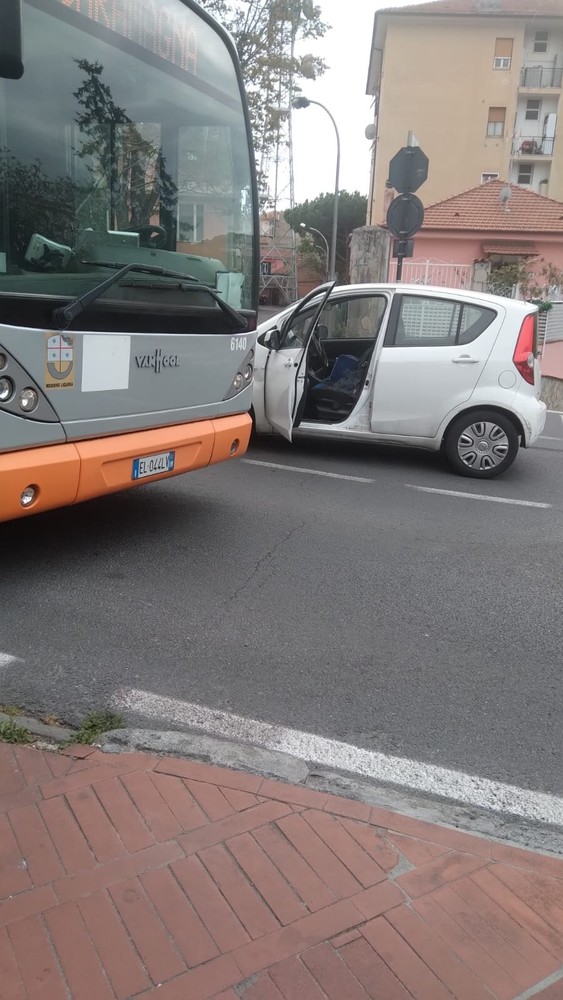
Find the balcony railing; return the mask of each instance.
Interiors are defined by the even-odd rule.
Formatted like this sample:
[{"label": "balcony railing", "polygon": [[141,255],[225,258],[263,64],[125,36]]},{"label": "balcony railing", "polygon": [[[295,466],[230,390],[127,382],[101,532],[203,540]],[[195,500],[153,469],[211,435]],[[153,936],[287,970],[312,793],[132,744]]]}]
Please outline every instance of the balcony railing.
[{"label": "balcony railing", "polygon": [[521,87],[542,89],[547,88],[557,89],[562,87],[563,72],[563,68],[559,68],[536,66],[528,66],[521,69],[520,84]]},{"label": "balcony railing", "polygon": [[555,136],[542,138],[541,136],[530,137],[526,136],[515,136],[513,140],[512,155],[521,157],[544,156],[553,156]]}]

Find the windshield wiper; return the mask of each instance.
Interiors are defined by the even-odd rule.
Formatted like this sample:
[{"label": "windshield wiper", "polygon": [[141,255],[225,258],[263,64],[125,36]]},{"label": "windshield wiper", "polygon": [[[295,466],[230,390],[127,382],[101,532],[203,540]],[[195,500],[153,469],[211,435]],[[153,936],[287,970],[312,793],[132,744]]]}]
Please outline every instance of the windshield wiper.
[{"label": "windshield wiper", "polygon": [[52,316],[52,320],[61,331],[67,328],[72,321],[82,312],[86,310],[97,298],[121,279],[127,273],[133,271],[178,279],[182,290],[193,288],[207,292],[217,303],[221,310],[229,317],[235,330],[243,331],[248,329],[248,324],[246,320],[241,314],[222,299],[216,291],[193,276],[170,270],[154,265],[135,263],[130,263],[122,267],[112,262],[100,261],[85,261],[80,263],[104,267],[119,268],[111,277],[99,283],[83,295],[74,299],[65,306],[55,309]]}]

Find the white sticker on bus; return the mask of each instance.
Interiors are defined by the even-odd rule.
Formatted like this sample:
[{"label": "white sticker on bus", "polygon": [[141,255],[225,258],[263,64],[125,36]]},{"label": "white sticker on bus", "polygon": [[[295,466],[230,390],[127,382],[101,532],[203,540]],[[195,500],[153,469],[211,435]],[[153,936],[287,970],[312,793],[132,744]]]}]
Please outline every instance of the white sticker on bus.
[{"label": "white sticker on bus", "polygon": [[114,390],[127,390],[129,386],[131,339],[130,335],[103,335],[85,334],[83,338],[82,383],[82,392],[90,392]]}]

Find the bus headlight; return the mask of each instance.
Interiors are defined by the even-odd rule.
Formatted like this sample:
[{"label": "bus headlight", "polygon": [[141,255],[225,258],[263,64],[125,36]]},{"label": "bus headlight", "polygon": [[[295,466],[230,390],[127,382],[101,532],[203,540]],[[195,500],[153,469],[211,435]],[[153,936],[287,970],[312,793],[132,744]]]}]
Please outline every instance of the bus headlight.
[{"label": "bus headlight", "polygon": [[244,379],[244,381],[247,383],[251,381],[253,373],[253,368],[250,364],[245,367],[243,375]]},{"label": "bus headlight", "polygon": [[239,391],[242,387],[244,379],[242,373],[238,372],[233,380],[232,386],[235,391]]},{"label": "bus headlight", "polygon": [[7,402],[12,396],[14,392],[14,385],[11,379],[3,376],[0,380],[0,403]]},{"label": "bus headlight", "polygon": [[7,359],[6,355],[0,352],[0,371],[4,370],[6,368],[7,364]]},{"label": "bus headlight", "polygon": [[21,409],[25,412],[32,412],[38,404],[39,397],[37,392],[32,388],[24,388],[19,395],[19,404]]}]

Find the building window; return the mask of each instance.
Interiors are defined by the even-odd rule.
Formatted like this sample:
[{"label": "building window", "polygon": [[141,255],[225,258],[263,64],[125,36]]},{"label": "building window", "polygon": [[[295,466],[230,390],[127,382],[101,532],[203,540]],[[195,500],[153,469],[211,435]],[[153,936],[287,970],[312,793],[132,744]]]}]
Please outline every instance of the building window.
[{"label": "building window", "polygon": [[513,38],[496,38],[493,64],[493,68],[497,70],[509,70],[511,66],[513,47]]},{"label": "building window", "polygon": [[506,108],[502,107],[491,107],[488,112],[487,135],[489,137],[503,137],[504,133],[506,113]]},{"label": "building window", "polygon": [[526,105],[525,120],[530,121],[538,121],[540,117],[541,105],[541,99],[528,99]]},{"label": "building window", "polygon": [[481,183],[486,183],[490,181],[499,179],[499,172],[486,172],[481,174]]},{"label": "building window", "polygon": [[517,183],[524,186],[532,184],[533,170],[533,164],[520,164],[518,170]]},{"label": "building window", "polygon": [[549,32],[544,30],[545,31],[539,31],[535,33],[533,49],[534,53],[546,53],[548,49]]}]

